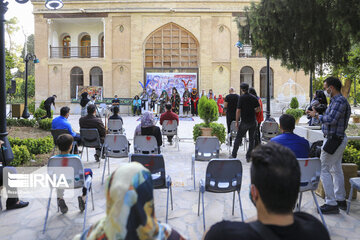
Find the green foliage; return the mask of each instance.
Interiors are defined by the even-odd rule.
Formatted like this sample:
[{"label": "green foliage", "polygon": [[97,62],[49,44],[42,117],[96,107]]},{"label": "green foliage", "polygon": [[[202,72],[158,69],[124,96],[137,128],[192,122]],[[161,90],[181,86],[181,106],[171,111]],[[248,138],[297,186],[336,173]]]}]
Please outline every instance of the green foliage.
[{"label": "green foliage", "polygon": [[34,118],[39,119],[44,116],[46,115],[46,111],[44,109],[38,108],[37,108],[33,115],[34,115]]},{"label": "green foliage", "polygon": [[360,168],[360,142],[358,141],[349,141],[344,151],[342,161],[346,163],[353,163],[357,164],[359,170]]},{"label": "green foliage", "polygon": [[15,146],[25,146],[30,153],[35,155],[39,154],[43,154],[51,152],[51,151],[54,147],[53,140],[52,136],[47,136],[47,137],[35,139],[29,138],[25,139],[15,138],[9,137],[9,141],[11,145],[12,149]]},{"label": "green foliage", "polygon": [[35,110],[35,101],[31,101],[28,106],[28,109],[31,114],[34,114]]},{"label": "green foliage", "polygon": [[304,113],[305,112],[301,109],[294,109],[290,108],[286,110],[286,114],[292,115],[295,119],[296,120],[300,118],[301,118],[301,117]]},{"label": "green foliage", "polygon": [[45,109],[44,105],[45,101],[44,99],[43,102],[42,100],[39,106],[39,108],[45,110]]},{"label": "green foliage", "polygon": [[209,99],[205,96],[203,96],[199,101],[198,108],[198,112],[200,117],[204,122],[206,127],[210,127],[209,126],[210,123],[218,120],[218,108],[217,104],[213,99]]},{"label": "green foliage", "polygon": [[222,144],[225,143],[226,134],[226,130],[223,124],[217,123],[210,123],[209,126],[205,126],[207,125],[205,123],[201,123],[199,124],[195,124],[194,128],[193,129],[193,139],[195,143],[196,141],[196,140],[200,135],[201,137],[201,129],[199,128],[208,127],[210,127],[212,130],[211,134],[213,135],[211,136],[216,136]]},{"label": "green foliage", "polygon": [[296,97],[293,97],[291,100],[290,104],[290,108],[295,109],[297,109],[299,107],[299,103]]},{"label": "green foliage", "polygon": [[28,127],[35,127],[37,122],[36,121],[35,119],[22,119],[8,118],[7,121],[7,126],[11,126]]},{"label": "green foliage", "polygon": [[14,155],[14,158],[12,162],[11,163],[12,166],[18,166],[23,164],[26,163],[32,159],[32,155],[29,151],[27,147],[24,145],[15,145],[11,147]]},{"label": "green foliage", "polygon": [[39,125],[39,129],[40,128],[44,130],[50,131],[52,126],[52,119],[50,118],[45,118],[47,119],[42,119],[38,121]]}]

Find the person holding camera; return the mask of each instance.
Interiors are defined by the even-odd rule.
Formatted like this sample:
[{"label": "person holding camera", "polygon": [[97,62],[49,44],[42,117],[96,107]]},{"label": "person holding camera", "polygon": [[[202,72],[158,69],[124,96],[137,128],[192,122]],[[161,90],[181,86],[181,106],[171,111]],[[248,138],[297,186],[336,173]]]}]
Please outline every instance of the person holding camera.
[{"label": "person holding camera", "polygon": [[347,144],[347,137],[345,133],[351,113],[351,108],[346,98],[341,93],[341,89],[342,85],[340,80],[334,77],[330,77],[324,80],[324,94],[331,98],[330,103],[324,114],[320,114],[315,110],[306,112],[312,117],[316,117],[322,125],[322,130],[325,138],[323,144],[320,157],[321,163],[321,181],[322,181],[325,193],[325,204],[320,207],[323,214],[335,214],[339,213],[339,208],[345,211],[347,206],[345,199],[346,194],[344,184],[344,176],[341,165],[343,153]]}]

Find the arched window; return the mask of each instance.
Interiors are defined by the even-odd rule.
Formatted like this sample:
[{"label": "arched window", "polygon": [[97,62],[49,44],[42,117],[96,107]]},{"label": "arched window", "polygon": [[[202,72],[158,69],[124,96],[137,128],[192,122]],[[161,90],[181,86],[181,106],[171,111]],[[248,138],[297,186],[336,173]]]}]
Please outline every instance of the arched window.
[{"label": "arched window", "polygon": [[80,42],[81,51],[79,52],[81,52],[80,56],[83,57],[89,57],[92,55],[90,54],[91,48],[91,39],[90,35],[85,35],[81,37]]},{"label": "arched window", "polygon": [[240,83],[245,83],[249,84],[250,87],[254,87],[254,71],[251,67],[245,66],[247,67],[243,67],[240,72]]},{"label": "arched window", "polygon": [[71,69],[70,78],[70,94],[71,98],[76,98],[77,96],[77,86],[83,86],[83,71],[82,69],[78,67],[75,67]]},{"label": "arched window", "polygon": [[93,67],[90,71],[90,86],[103,86],[103,73],[101,68],[97,67]]},{"label": "arched window", "polygon": [[69,35],[65,35],[67,36],[64,36],[62,41],[63,51],[63,56],[64,58],[69,57],[70,57],[70,53],[71,41],[71,37]]},{"label": "arched window", "polygon": [[147,68],[198,68],[198,48],[199,44],[195,37],[189,32],[176,24],[172,23],[169,23],[154,31],[147,39],[145,45],[145,61],[144,66]]},{"label": "arched window", "polygon": [[[267,97],[267,78],[266,67],[263,67],[260,71],[260,97],[264,98]],[[273,71],[270,67],[270,97],[273,98],[274,94],[274,87],[273,82],[274,76]]]}]

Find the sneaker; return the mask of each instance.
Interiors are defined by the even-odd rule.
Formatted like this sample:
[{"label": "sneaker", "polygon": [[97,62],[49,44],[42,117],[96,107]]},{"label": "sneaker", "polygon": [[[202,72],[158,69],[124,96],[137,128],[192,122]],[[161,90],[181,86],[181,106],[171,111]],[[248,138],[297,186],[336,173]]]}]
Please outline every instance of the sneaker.
[{"label": "sneaker", "polygon": [[338,214],[339,212],[339,207],[336,205],[337,206],[333,206],[325,204],[321,206],[320,207],[322,214]]},{"label": "sneaker", "polygon": [[82,197],[83,196],[78,196],[78,200],[79,206],[80,211],[83,212],[85,209],[85,203]]},{"label": "sneaker", "polygon": [[94,157],[96,161],[97,162],[101,161],[100,160],[99,156],[96,154],[94,154]]},{"label": "sneaker", "polygon": [[342,210],[346,210],[347,208],[347,204],[346,200],[342,200],[344,201],[337,201],[338,207],[338,208]]},{"label": "sneaker", "polygon": [[64,200],[65,199],[58,199],[58,206],[60,209],[61,213],[65,214],[66,212],[67,214],[68,208]]},{"label": "sneaker", "polygon": [[6,206],[6,209],[9,210],[21,208],[28,206],[29,202],[21,201],[21,200],[17,203],[13,204],[9,206]]}]

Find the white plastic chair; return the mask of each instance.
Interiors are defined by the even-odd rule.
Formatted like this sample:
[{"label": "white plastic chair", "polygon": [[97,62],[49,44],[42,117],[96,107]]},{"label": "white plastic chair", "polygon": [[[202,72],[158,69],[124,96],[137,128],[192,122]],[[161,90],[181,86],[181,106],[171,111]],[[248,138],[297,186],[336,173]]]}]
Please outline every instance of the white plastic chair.
[{"label": "white plastic chair", "polygon": [[163,124],[162,125],[162,129],[163,143],[164,147],[166,142],[165,139],[168,136],[173,136],[175,141],[175,147],[177,147],[179,151],[179,139],[177,131],[178,125],[176,120],[164,120]]},{"label": "white plastic chair", "polygon": [[104,145],[105,157],[103,173],[102,178],[102,185],[104,182],[104,177],[106,168],[106,164],[108,164],[108,176],[110,173],[110,169],[109,158],[119,158],[128,157],[129,153],[129,144],[127,139],[125,135],[115,134],[107,134],[105,138]]},{"label": "white plastic chair", "polygon": [[358,191],[360,191],[360,177],[353,177],[355,178],[350,178],[349,183],[350,181],[351,188],[349,196],[347,202],[347,208],[346,213],[349,214],[351,202],[351,200],[353,196],[353,192],[354,188]]},{"label": "white plastic chair", "polygon": [[195,154],[192,155],[191,170],[191,176],[193,177],[194,191],[195,189],[195,161],[208,161],[214,158],[219,158],[220,144],[218,138],[214,136],[209,137],[201,136],[196,139],[195,150]]},{"label": "white plastic chair", "polygon": [[[231,150],[232,144],[230,144],[230,139],[231,137],[233,142],[234,142],[237,135],[237,132],[238,130],[235,125],[235,121],[232,121],[230,127],[230,133],[227,134],[227,138],[226,140],[228,148],[229,154],[231,154]],[[247,149],[248,140],[246,136],[246,134],[243,138],[244,150],[246,153]]]},{"label": "white plastic chair", "polygon": [[310,191],[311,191],[315,204],[320,215],[322,222],[327,230],[327,226],[320,208],[318,203],[314,192],[317,188],[320,180],[321,166],[321,162],[319,158],[297,158],[300,167],[301,175],[298,206],[297,204],[297,210],[300,211],[301,207],[302,196],[303,192]]},{"label": "white plastic chair", "polygon": [[279,131],[279,126],[275,119],[271,118],[272,119],[266,120],[262,123],[261,129],[263,142],[264,141],[268,142],[271,138],[276,137]]},{"label": "white plastic chair", "polygon": [[110,134],[123,134],[124,132],[123,126],[123,122],[119,119],[109,119],[108,122],[108,130]]},{"label": "white plastic chair", "polygon": [[159,147],[158,147],[156,139],[154,136],[146,135],[138,135],[134,137],[134,153],[143,154],[158,154]]},{"label": "white plastic chair", "polygon": [[[94,209],[93,192],[91,187],[92,183],[92,178],[88,175],[86,178],[85,175],[84,168],[80,158],[76,157],[51,157],[48,162],[48,167],[72,167],[74,171],[74,175],[73,179],[74,185],[74,189],[86,187],[87,191],[85,203],[85,208],[83,226],[83,231],[85,230],[86,222],[87,208],[88,200],[88,196],[89,192],[91,193],[92,205],[93,211]],[[45,233],[48,216],[50,207],[51,200],[53,188],[50,188],[50,195],[48,201],[45,219],[43,229],[43,234]],[[50,173],[48,174],[54,174],[52,173],[48,172]],[[66,161],[63,160],[66,159]]]}]

